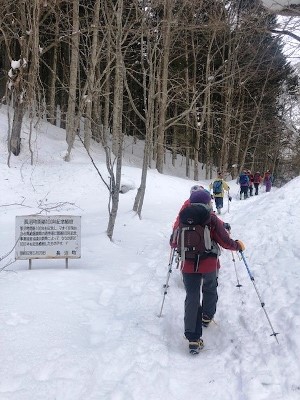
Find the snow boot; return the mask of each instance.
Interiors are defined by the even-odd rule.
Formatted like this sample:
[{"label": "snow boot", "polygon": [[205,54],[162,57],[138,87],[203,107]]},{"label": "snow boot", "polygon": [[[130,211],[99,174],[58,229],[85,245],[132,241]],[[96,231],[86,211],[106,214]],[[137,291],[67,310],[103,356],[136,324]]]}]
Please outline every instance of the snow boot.
[{"label": "snow boot", "polygon": [[202,317],[202,326],[204,327],[208,327],[208,326],[211,322],[213,318],[211,318],[208,316],[204,314]]},{"label": "snow boot", "polygon": [[189,350],[190,354],[194,355],[199,354],[199,352],[203,349],[204,345],[204,343],[202,339],[201,338],[195,341],[189,341]]}]

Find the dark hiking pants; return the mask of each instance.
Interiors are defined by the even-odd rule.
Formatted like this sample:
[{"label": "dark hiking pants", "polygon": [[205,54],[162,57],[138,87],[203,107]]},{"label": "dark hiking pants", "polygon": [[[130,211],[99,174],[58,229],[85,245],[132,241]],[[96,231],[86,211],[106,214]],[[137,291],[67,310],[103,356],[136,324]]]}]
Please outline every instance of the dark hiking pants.
[{"label": "dark hiking pants", "polygon": [[248,198],[248,186],[240,186],[240,198],[241,200],[243,195],[244,197],[244,199]]},{"label": "dark hiking pants", "polygon": [[214,198],[215,200],[215,204],[217,209],[222,208],[223,208],[223,197],[216,197]]},{"label": "dark hiking pants", "polygon": [[[193,341],[199,339],[202,335],[202,315],[206,315],[212,319],[216,311],[216,307],[218,298],[217,289],[218,284],[217,281],[217,271],[213,272],[204,274],[194,273],[183,273],[183,280],[186,292],[184,319],[184,331],[187,339]],[[202,290],[202,302],[201,299],[201,288]]]}]

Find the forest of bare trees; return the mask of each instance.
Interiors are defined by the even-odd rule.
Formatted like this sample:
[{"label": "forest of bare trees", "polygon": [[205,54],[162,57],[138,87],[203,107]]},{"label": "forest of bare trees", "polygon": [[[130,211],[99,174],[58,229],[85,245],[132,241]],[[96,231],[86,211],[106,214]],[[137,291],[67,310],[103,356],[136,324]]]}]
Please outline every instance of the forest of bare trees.
[{"label": "forest of bare trees", "polygon": [[147,168],[151,165],[163,174],[166,151],[171,151],[174,164],[178,153],[186,157],[186,175],[197,180],[200,162],[204,166],[207,179],[212,176],[213,167],[219,168],[235,177],[242,168],[269,169],[280,175],[286,163],[283,150],[285,146],[291,147],[295,174],[299,174],[299,140],[294,140],[298,127],[286,121],[290,105],[298,99],[298,77],[284,55],[282,36],[271,31],[276,28],[276,17],[267,13],[257,1],[215,0],[0,0],[1,7],[0,22],[0,92],[3,103],[8,105],[10,124],[8,139],[9,154],[18,155],[22,149],[20,137],[23,118],[45,118],[52,124],[59,124],[66,132],[67,152],[64,160],[70,161],[74,139],[79,133],[88,153],[95,141],[102,143],[105,152],[110,179],[111,206],[108,236],[111,237],[118,207],[124,135],[144,140],[144,158],[140,185],[133,208],[140,216],[146,187]]}]

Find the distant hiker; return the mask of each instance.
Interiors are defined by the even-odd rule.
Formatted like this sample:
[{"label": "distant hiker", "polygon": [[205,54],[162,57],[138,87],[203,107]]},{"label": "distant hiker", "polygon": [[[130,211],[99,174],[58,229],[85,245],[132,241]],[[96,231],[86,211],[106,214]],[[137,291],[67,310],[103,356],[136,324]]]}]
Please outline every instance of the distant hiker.
[{"label": "distant hiker", "polygon": [[254,175],[253,181],[255,189],[255,195],[258,195],[258,190],[260,183],[261,185],[262,178],[259,171],[257,171]]},{"label": "distant hiker", "polygon": [[218,297],[217,288],[218,283],[217,280],[220,263],[218,258],[220,253],[219,245],[226,249],[234,251],[244,250],[246,246],[240,241],[231,239],[225,227],[230,230],[229,224],[225,225],[212,210],[211,196],[209,192],[205,190],[199,190],[191,193],[190,198],[190,204],[181,210],[176,220],[179,225],[173,224],[174,232],[177,232],[177,250],[180,255],[181,268],[186,295],[185,301],[184,320],[184,333],[189,342],[189,350],[191,354],[198,354],[204,345],[202,338],[202,326],[207,327],[215,315]]},{"label": "distant hiker", "polygon": [[[223,208],[223,204],[224,192],[225,189],[227,191],[229,196],[229,194],[229,190],[230,188],[227,183],[223,178],[223,176],[222,172],[218,172],[218,175],[216,179],[210,184],[209,188],[213,190],[213,194],[215,202],[215,204],[218,214],[221,214],[221,208]],[[231,197],[230,195],[229,197],[229,201],[231,201]]]},{"label": "distant hiker", "polygon": [[237,182],[240,186],[240,199],[241,201],[243,196],[245,200],[246,199],[248,198],[249,177],[247,175],[247,170],[244,170],[240,175],[237,180]]},{"label": "distant hiker", "polygon": [[249,179],[249,184],[248,189],[250,197],[251,196],[253,196],[253,187],[254,177],[250,170],[248,168],[247,173],[247,175]]},{"label": "distant hiker", "polygon": [[271,191],[272,183],[272,175],[270,170],[268,170],[264,173],[263,184],[264,184],[266,188],[266,192],[270,192]]}]

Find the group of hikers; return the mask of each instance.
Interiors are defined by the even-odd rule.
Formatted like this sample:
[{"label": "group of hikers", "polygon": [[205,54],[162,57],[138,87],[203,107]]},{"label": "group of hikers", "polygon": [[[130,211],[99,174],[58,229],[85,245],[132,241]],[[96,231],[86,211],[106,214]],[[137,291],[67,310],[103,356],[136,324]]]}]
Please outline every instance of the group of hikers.
[{"label": "group of hikers", "polygon": [[[224,190],[228,192],[229,201],[231,201],[229,194],[229,186],[223,178],[222,172],[218,172],[217,179],[209,185],[209,189],[213,191],[213,195],[201,185],[195,185],[191,188],[189,197],[183,204],[173,225],[173,229],[170,239],[170,244],[173,257],[177,250],[186,294],[184,306],[184,334],[189,343],[188,347],[191,354],[198,354],[204,346],[202,335],[202,329],[208,327],[215,315],[218,298],[217,288],[218,284],[218,279],[220,247],[228,250],[242,252],[246,249],[244,243],[240,240],[233,240],[230,235],[230,225],[222,221],[213,210],[212,202],[214,198],[218,214],[220,214],[223,204]],[[253,185],[257,196],[259,185],[263,182],[266,186],[266,191],[270,191],[272,186],[271,173],[268,169],[263,176],[258,172],[252,175],[250,170],[244,170],[240,175],[237,182],[241,188],[240,199],[243,193],[245,199],[253,194]],[[244,175],[246,178],[244,184]]]},{"label": "group of hikers", "polygon": [[[267,170],[263,175],[258,171],[253,174],[251,172],[249,169],[244,169],[237,178],[237,182],[240,186],[240,200],[253,196],[253,188],[254,190],[254,195],[258,195],[259,186],[264,185],[266,189],[266,192],[270,192],[272,187],[273,177],[271,171]],[[228,197],[229,201],[233,200],[229,193],[230,188],[226,181],[224,180],[222,172],[218,172],[217,177],[214,181],[210,184],[209,189],[213,191],[213,195],[215,202],[215,204],[218,214],[220,214],[223,207],[223,200],[225,191],[229,192],[228,193]]]},{"label": "group of hikers", "polygon": [[253,186],[255,189],[254,195],[258,195],[258,189],[261,184],[265,185],[266,189],[266,192],[270,192],[272,185],[273,181],[273,177],[270,170],[267,170],[263,175],[263,177],[259,171],[257,171],[253,175],[249,169],[244,169],[237,179],[237,183],[240,184],[240,200],[242,200],[242,196],[245,199],[253,195]]}]

